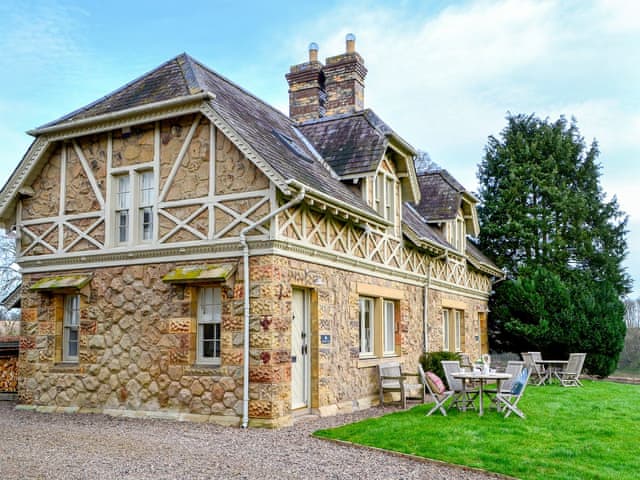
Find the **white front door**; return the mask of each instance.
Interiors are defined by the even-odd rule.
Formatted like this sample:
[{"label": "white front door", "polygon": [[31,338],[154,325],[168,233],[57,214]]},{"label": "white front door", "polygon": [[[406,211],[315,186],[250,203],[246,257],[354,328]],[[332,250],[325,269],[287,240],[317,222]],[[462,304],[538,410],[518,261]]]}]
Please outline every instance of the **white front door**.
[{"label": "white front door", "polygon": [[292,295],[292,329],[291,352],[291,389],[292,387],[291,397],[292,401],[291,406],[292,410],[310,407],[309,399],[310,397],[310,364],[309,345],[310,341],[309,326],[309,290],[294,288]]}]

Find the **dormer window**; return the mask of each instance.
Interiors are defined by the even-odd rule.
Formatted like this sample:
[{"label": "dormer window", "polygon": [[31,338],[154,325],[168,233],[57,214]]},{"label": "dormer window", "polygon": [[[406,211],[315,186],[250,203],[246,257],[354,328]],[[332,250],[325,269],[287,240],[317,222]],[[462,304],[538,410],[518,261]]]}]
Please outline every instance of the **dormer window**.
[{"label": "dormer window", "polygon": [[446,233],[446,238],[449,243],[459,252],[464,252],[465,248],[466,235],[466,231],[465,222],[462,216],[458,214],[455,219],[447,224]]},{"label": "dormer window", "polygon": [[370,204],[379,214],[389,221],[395,223],[396,217],[396,193],[397,179],[392,175],[387,172],[379,172],[376,176],[372,186],[372,196]]}]

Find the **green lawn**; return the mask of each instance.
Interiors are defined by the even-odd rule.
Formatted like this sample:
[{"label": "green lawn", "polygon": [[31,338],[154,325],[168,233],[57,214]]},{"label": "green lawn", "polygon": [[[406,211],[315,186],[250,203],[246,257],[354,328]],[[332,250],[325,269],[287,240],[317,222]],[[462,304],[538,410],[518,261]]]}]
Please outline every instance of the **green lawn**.
[{"label": "green lawn", "polygon": [[472,411],[462,412],[452,409],[445,418],[438,413],[425,417],[431,405],[419,405],[406,411],[398,412],[333,429],[316,431],[315,436],[341,440],[497,472],[525,479],[563,480],[610,479],[640,479],[640,456],[638,446],[640,435],[640,386],[619,384],[608,382],[583,381],[584,388],[566,388],[556,385],[538,387],[528,386],[519,405],[528,417],[524,420],[514,415],[506,419],[494,410],[486,411],[483,418]]}]

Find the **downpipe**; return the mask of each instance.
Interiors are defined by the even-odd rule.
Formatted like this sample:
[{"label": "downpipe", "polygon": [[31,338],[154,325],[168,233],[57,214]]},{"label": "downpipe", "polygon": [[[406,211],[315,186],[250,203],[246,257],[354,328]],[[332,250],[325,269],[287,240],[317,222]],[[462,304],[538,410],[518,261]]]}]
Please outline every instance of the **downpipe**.
[{"label": "downpipe", "polygon": [[248,427],[249,415],[248,417],[249,403],[249,371],[250,349],[249,341],[250,337],[249,333],[250,323],[250,303],[249,258],[249,246],[245,234],[268,221],[283,211],[302,202],[305,197],[306,189],[302,187],[296,197],[259,220],[242,229],[239,236],[239,240],[243,250],[243,267],[244,315],[243,384],[243,412],[241,428],[245,429]]}]

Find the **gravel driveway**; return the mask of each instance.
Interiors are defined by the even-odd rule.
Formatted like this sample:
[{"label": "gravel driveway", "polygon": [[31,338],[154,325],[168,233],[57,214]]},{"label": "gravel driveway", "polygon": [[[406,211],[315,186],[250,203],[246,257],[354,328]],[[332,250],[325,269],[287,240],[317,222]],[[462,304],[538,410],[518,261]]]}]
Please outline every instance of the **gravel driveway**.
[{"label": "gravel driveway", "polygon": [[497,476],[447,466],[442,464],[416,461],[387,453],[336,444],[310,437],[310,433],[320,428],[334,426],[383,413],[380,407],[350,415],[319,419],[299,420],[294,427],[277,430],[253,429],[244,430],[213,425],[145,419],[129,419],[89,414],[42,414],[26,411],[15,411],[11,402],[0,402],[0,478],[7,479],[263,479],[489,479]]}]

